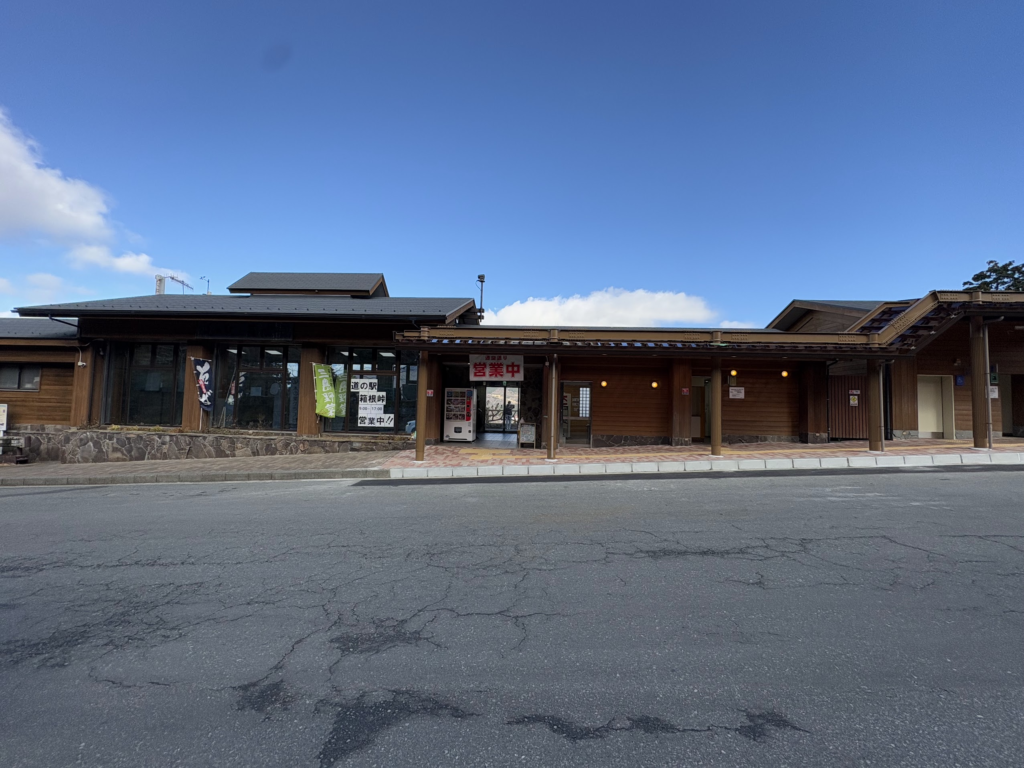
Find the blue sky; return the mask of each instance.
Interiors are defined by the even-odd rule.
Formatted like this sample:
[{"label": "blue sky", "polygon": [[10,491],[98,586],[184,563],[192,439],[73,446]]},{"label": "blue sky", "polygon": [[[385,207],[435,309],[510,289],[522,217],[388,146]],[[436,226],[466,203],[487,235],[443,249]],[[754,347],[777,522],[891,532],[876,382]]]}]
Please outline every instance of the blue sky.
[{"label": "blue sky", "polygon": [[578,304],[533,304],[537,318],[712,325],[727,321],[765,324],[792,298],[901,298],[958,285],[991,260],[1024,258],[1024,3],[1018,2],[516,2],[116,2],[6,1],[0,11],[0,310],[28,303],[151,293],[155,269],[181,270],[200,291],[203,274],[217,293],[247,271],[384,271],[393,295],[475,296],[475,275],[487,273],[487,307],[498,308],[534,297],[583,296]]}]

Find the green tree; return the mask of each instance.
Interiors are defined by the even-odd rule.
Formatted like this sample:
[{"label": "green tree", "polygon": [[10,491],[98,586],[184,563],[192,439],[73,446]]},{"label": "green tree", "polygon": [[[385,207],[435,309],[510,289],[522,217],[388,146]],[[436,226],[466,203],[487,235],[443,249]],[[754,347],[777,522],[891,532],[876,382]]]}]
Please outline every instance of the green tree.
[{"label": "green tree", "polygon": [[988,261],[986,269],[974,275],[970,281],[963,283],[963,289],[977,291],[1017,291],[1024,292],[1024,264],[1016,264],[1012,260],[1002,264],[995,261]]}]

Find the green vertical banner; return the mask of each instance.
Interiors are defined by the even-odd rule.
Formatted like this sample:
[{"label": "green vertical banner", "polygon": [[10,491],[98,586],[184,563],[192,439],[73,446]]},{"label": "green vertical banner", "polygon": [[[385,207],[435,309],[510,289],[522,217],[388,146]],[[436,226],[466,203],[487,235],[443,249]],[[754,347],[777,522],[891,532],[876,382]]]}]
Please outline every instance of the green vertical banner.
[{"label": "green vertical banner", "polygon": [[337,396],[334,385],[332,368],[328,365],[314,363],[314,386],[316,401],[316,414],[328,418],[335,418],[337,409]]},{"label": "green vertical banner", "polygon": [[345,418],[347,413],[347,405],[349,397],[349,375],[346,368],[345,372],[337,376],[335,380],[337,397],[336,414],[336,418]]}]

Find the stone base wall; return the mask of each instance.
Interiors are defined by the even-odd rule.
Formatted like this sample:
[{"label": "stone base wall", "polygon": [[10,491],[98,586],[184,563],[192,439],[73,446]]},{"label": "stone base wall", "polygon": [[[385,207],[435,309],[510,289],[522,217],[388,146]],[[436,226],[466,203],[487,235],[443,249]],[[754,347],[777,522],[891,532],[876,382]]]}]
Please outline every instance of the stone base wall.
[{"label": "stone base wall", "polygon": [[724,444],[743,443],[797,443],[801,442],[800,436],[796,435],[723,435],[722,439]]},{"label": "stone base wall", "polygon": [[25,452],[30,461],[56,461],[68,464],[136,461],[250,457],[254,456],[339,453],[354,451],[402,450],[414,447],[408,436],[356,435],[324,437],[309,437],[277,433],[249,434],[196,433],[84,429],[28,426],[10,432],[25,437]]},{"label": "stone base wall", "polygon": [[671,438],[666,436],[632,436],[610,435],[592,435],[591,446],[597,448],[665,445],[671,444]]},{"label": "stone base wall", "polygon": [[829,437],[828,433],[801,433],[799,436],[799,442],[810,444],[824,444],[829,442]]}]

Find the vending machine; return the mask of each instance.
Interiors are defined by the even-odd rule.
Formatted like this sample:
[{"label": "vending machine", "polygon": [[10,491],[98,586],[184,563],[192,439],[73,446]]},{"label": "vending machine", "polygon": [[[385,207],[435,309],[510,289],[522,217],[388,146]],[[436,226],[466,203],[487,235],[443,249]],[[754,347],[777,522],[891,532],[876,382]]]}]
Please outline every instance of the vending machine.
[{"label": "vending machine", "polygon": [[443,437],[444,441],[475,441],[476,409],[476,389],[449,388],[445,390],[444,413],[444,426]]}]

